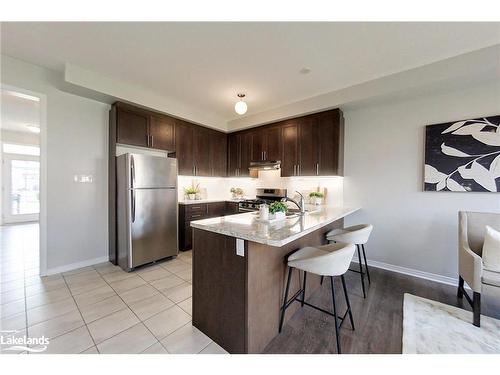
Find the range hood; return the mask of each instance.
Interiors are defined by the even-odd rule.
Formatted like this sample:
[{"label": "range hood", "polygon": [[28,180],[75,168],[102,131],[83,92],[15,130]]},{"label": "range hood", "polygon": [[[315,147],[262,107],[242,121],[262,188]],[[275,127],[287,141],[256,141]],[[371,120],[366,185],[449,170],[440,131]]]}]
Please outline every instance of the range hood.
[{"label": "range hood", "polygon": [[280,169],[281,160],[268,160],[266,161],[251,161],[250,163],[249,170],[275,170]]}]

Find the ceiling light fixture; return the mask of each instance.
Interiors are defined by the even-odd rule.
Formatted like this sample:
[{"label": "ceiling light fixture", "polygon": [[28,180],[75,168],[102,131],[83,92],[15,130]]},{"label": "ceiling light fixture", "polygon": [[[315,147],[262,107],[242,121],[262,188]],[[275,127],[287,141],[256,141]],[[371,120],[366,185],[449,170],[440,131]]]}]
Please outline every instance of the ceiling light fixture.
[{"label": "ceiling light fixture", "polygon": [[26,126],[31,132],[36,133],[40,133],[40,128],[36,126],[30,125],[26,125]]},{"label": "ceiling light fixture", "polygon": [[248,108],[246,102],[242,100],[245,96],[245,94],[240,94],[242,93],[236,95],[241,99],[236,103],[234,108],[236,113],[240,115],[242,115],[246,113]]}]

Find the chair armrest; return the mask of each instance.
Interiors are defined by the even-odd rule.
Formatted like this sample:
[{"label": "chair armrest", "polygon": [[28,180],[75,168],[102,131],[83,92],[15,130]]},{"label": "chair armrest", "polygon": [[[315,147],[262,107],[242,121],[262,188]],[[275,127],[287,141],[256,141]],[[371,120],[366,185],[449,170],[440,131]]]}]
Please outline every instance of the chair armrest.
[{"label": "chair armrest", "polygon": [[482,264],[482,258],[471,250],[468,245],[462,243],[459,249],[459,274],[475,292],[481,292]]}]

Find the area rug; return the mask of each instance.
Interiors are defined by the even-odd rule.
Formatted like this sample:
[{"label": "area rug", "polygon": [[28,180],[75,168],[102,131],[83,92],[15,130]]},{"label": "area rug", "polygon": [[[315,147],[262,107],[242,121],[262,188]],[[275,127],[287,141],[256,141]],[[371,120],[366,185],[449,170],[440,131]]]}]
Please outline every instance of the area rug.
[{"label": "area rug", "polygon": [[469,353],[486,354],[500,354],[500,321],[483,315],[481,317],[481,327],[475,327],[472,323],[472,312],[438,302],[404,293],[403,322],[403,354],[465,354]]}]

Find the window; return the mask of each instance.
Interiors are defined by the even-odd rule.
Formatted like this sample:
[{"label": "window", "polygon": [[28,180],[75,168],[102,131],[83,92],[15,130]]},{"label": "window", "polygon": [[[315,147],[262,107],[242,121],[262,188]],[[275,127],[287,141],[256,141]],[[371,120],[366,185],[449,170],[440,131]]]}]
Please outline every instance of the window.
[{"label": "window", "polygon": [[38,156],[40,155],[40,150],[39,146],[33,146],[23,145],[17,144],[3,143],[3,151],[4,153],[13,154],[23,155]]}]

